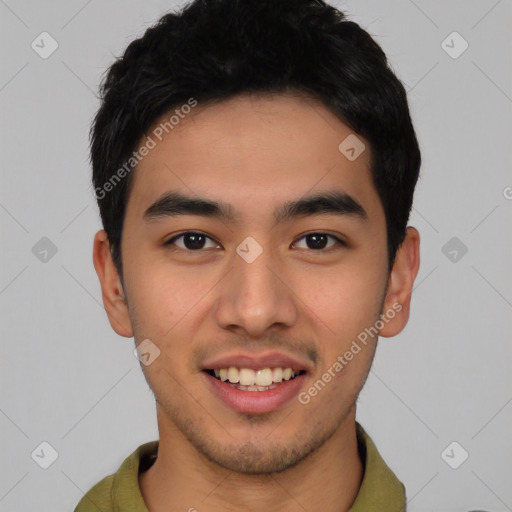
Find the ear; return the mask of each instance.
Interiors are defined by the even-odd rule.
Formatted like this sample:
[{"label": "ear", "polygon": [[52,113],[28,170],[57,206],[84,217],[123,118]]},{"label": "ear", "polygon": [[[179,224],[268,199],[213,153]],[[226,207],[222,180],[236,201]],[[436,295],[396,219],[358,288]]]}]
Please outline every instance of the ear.
[{"label": "ear", "polygon": [[[414,282],[418,272],[420,261],[420,256],[419,252],[420,240],[419,232],[414,227],[407,227],[405,238],[397,252],[391,273],[388,282],[388,287],[384,303],[383,310],[380,314],[387,316],[387,321],[384,321],[384,327],[379,331],[379,336],[388,337],[395,336],[403,330],[409,320],[411,294]],[[394,317],[390,312],[395,312]]]},{"label": "ear", "polygon": [[121,336],[126,337],[133,337],[133,331],[127,303],[122,284],[119,274],[112,258],[109,240],[105,231],[101,230],[96,233],[94,240],[93,253],[93,263],[101,285],[103,302],[110,323],[115,332]]}]

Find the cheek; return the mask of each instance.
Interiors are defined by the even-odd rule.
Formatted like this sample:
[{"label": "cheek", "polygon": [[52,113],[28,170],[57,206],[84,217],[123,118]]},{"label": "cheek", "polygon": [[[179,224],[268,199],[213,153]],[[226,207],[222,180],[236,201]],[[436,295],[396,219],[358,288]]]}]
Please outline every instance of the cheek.
[{"label": "cheek", "polygon": [[[356,335],[359,331],[375,321],[378,314],[383,291],[382,279],[377,277],[374,273],[365,273],[363,269],[351,271],[339,269],[329,275],[309,276],[307,289],[303,289],[300,296],[309,298],[304,302],[308,305],[309,311],[313,312],[313,316],[322,321],[329,330],[339,339]],[[310,283],[317,283],[313,288]]]},{"label": "cheek", "polygon": [[149,265],[143,270],[134,263],[131,268],[127,264],[126,271],[128,293],[137,324],[140,328],[140,335],[155,339],[163,346],[172,338],[183,335],[183,331],[187,328],[188,322],[200,312],[205,315],[203,309],[204,305],[199,299],[207,294],[215,280],[201,276],[196,272],[187,271],[177,268],[173,269],[165,265]]},{"label": "cheek", "polygon": [[188,310],[189,298],[187,294],[190,290],[168,279],[160,279],[154,274],[146,277],[138,282],[132,282],[136,291],[131,298],[134,302],[137,318],[137,322],[144,330],[144,336],[152,336],[162,342]]}]

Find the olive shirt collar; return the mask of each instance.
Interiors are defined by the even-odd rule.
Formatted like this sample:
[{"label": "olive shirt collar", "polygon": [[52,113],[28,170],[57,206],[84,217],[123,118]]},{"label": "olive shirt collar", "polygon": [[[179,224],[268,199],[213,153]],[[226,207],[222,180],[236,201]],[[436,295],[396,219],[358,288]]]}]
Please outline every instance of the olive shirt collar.
[{"label": "olive shirt collar", "polygon": [[[151,466],[156,459],[159,441],[155,440],[141,445],[130,455],[125,459],[116,473],[105,478],[93,487],[81,500],[74,512],[110,511],[119,512],[149,512],[142,496],[138,481],[139,472],[143,472]],[[405,512],[405,488],[382,458],[372,440],[360,424],[356,422],[356,429],[359,453],[363,462],[364,470],[363,480],[355,500],[348,512]]]}]

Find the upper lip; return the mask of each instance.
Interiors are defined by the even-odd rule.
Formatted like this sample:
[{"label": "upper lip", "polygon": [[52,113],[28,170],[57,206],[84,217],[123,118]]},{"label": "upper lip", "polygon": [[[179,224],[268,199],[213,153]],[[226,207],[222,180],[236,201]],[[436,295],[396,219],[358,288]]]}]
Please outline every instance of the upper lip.
[{"label": "upper lip", "polygon": [[200,369],[204,370],[219,369],[232,367],[243,368],[247,368],[255,370],[280,367],[285,368],[290,368],[295,371],[309,371],[310,368],[308,364],[292,356],[275,352],[264,354],[255,354],[239,353],[220,357],[206,361]]}]

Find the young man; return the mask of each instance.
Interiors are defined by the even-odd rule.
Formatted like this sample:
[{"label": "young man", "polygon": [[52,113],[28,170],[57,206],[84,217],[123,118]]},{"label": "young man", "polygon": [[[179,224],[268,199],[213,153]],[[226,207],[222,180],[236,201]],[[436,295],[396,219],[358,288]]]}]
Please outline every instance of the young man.
[{"label": "young man", "polygon": [[112,65],[101,90],[103,100],[91,131],[93,179],[104,228],[95,236],[93,257],[110,323],[118,335],[135,338],[144,375],[155,396],[160,439],[138,447],[114,474],[102,479],[82,499],[74,511],[168,512],[173,511],[404,511],[405,490],[356,418],[356,401],[372,364],[378,336],[391,337],[400,332],[408,322],[411,289],[419,267],[419,234],[407,224],[420,165],[420,154],[403,86],[389,68],[383,51],[363,29],[320,0],[196,0],[176,14],[168,14],[128,47],[122,58]]}]

